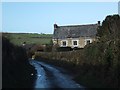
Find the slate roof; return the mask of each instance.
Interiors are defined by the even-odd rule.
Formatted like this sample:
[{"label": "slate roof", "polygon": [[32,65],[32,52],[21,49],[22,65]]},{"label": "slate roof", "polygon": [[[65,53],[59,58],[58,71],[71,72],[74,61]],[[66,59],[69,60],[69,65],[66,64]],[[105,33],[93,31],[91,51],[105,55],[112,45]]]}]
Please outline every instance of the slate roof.
[{"label": "slate roof", "polygon": [[90,24],[86,25],[78,25],[64,26],[57,26],[56,30],[54,27],[54,30],[53,39],[57,39],[58,38],[59,39],[72,38],[87,37],[92,37],[96,36],[98,24]]}]

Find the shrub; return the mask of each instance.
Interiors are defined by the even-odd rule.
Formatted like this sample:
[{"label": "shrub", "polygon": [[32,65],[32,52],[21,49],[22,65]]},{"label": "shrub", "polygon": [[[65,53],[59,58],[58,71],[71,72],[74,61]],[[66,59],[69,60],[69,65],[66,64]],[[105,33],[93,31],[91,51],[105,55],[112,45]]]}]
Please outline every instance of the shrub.
[{"label": "shrub", "polygon": [[27,56],[25,49],[21,48],[23,47],[14,46],[11,42],[10,44],[9,40],[4,37],[2,39],[2,77],[3,75],[2,80],[2,86],[3,90],[5,88],[9,89],[10,88],[32,88],[34,84],[34,81],[35,77],[31,77],[31,73],[35,73],[34,74],[36,73],[34,68],[29,64]]}]

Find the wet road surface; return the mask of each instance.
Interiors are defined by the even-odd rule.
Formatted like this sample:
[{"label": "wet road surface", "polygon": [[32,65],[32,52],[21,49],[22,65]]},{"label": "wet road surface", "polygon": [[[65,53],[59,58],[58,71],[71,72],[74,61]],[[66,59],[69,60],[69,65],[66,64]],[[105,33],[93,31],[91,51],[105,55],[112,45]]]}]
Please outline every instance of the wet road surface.
[{"label": "wet road surface", "polygon": [[72,76],[71,76],[65,72],[65,71],[60,68],[58,68],[55,66],[47,64],[46,63],[34,60],[30,60],[30,62],[29,60],[30,64],[34,66],[37,72],[37,76],[36,74],[37,77],[35,83],[35,87],[33,88],[57,88],[61,89],[66,88],[81,88],[83,90],[83,87],[75,82],[75,81],[72,80]]}]

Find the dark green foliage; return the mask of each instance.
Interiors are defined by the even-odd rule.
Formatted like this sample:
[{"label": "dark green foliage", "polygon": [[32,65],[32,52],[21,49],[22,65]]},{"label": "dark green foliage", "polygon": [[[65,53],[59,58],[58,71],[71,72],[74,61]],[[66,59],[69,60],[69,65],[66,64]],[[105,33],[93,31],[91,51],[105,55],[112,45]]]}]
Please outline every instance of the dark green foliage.
[{"label": "dark green foliage", "polygon": [[58,52],[65,51],[72,51],[72,48],[70,47],[58,47],[57,50]]},{"label": "dark green foliage", "polygon": [[102,26],[99,27],[98,32],[98,36],[102,37],[101,38],[101,40],[108,40],[109,39],[110,41],[110,39],[114,40],[112,39],[116,39],[120,38],[120,16],[118,15],[109,16],[111,15],[107,16],[105,20],[102,22]]},{"label": "dark green foliage", "polygon": [[[118,15],[115,15],[111,16],[107,16],[105,20],[103,21],[102,26],[99,27],[98,32],[98,33],[99,38],[100,36],[99,43],[94,43],[85,47],[84,52],[86,58],[84,58],[86,64],[90,65],[95,67],[93,69],[89,68],[87,68],[87,71],[89,71],[96,77],[100,77],[95,79],[98,80],[104,84],[105,86],[106,87],[117,88],[119,87],[119,83],[118,81],[120,80],[118,76],[120,75],[119,73],[120,71],[118,66],[120,65],[119,60],[119,54],[117,53],[120,53],[120,46],[119,48],[118,44],[120,41],[120,36],[119,38],[120,32],[120,16]],[[84,74],[86,75],[89,73]]]},{"label": "dark green foliage", "polygon": [[44,50],[46,52],[51,52],[52,51],[52,47],[53,45],[46,44],[46,46]]},{"label": "dark green foliage", "polygon": [[44,51],[47,52],[51,52],[53,47],[53,41],[51,39],[49,44],[46,44]]},{"label": "dark green foliage", "polygon": [[30,75],[32,74],[30,73],[34,73],[35,75],[35,69],[29,64],[26,52],[22,47],[14,46],[11,42],[10,44],[9,40],[4,37],[2,39],[2,86],[3,90],[5,88],[32,88],[34,84],[34,81],[35,77]]}]

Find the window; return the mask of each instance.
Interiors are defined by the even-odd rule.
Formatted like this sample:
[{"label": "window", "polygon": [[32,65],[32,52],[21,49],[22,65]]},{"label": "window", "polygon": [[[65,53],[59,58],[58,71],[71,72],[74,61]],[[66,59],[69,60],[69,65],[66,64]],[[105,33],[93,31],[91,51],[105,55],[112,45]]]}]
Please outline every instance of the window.
[{"label": "window", "polygon": [[66,46],[66,41],[61,42],[63,43],[63,46]]},{"label": "window", "polygon": [[68,41],[66,40],[61,40],[61,44],[60,45],[61,47],[65,47],[68,46]]},{"label": "window", "polygon": [[77,47],[79,46],[79,42],[78,44],[79,40],[75,39],[76,40],[72,40],[72,48]]},{"label": "window", "polygon": [[73,41],[73,45],[77,45],[77,41]]},{"label": "window", "polygon": [[85,45],[92,43],[92,39],[90,37],[89,39],[85,39]]},{"label": "window", "polygon": [[90,44],[90,40],[87,40],[87,44]]}]

